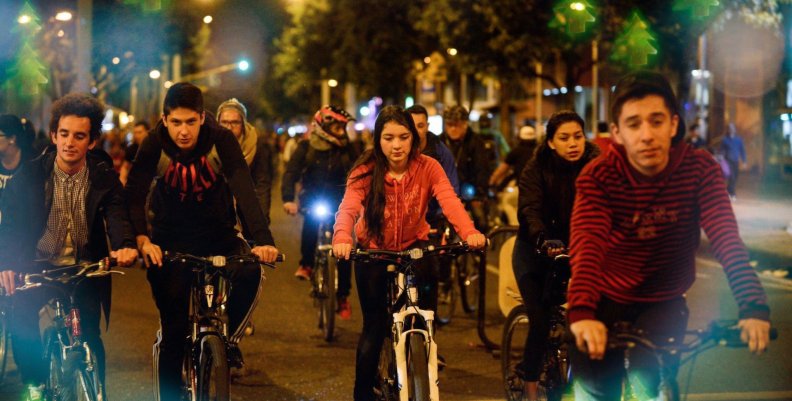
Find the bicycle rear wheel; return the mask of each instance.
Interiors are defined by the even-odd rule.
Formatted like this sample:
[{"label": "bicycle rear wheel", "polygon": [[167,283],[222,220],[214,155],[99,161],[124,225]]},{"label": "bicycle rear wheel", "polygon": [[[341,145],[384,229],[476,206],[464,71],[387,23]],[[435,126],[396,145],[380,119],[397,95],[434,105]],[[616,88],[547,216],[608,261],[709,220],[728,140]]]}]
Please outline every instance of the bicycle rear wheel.
[{"label": "bicycle rear wheel", "polygon": [[525,306],[519,305],[511,310],[506,320],[503,331],[501,346],[501,367],[506,399],[510,401],[522,401],[524,394],[524,382],[521,377],[517,375],[516,368],[522,358],[525,341],[528,335],[529,321]]},{"label": "bicycle rear wheel", "polygon": [[468,313],[474,312],[478,309],[479,295],[479,274],[478,270],[479,256],[470,254],[464,254],[456,259],[457,267],[458,280],[463,309]]},{"label": "bicycle rear wheel", "polygon": [[377,387],[375,391],[378,401],[395,401],[399,400],[399,395],[397,387],[397,374],[395,364],[395,359],[393,353],[393,341],[389,336],[383,343],[380,354],[378,368]]},{"label": "bicycle rear wheel", "polygon": [[449,263],[448,274],[444,277],[440,277],[438,281],[438,299],[437,310],[435,315],[436,321],[442,324],[449,324],[455,311],[458,295],[458,290],[456,284],[457,280],[456,267],[455,263]]},{"label": "bicycle rear wheel", "polygon": [[201,339],[200,356],[197,385],[198,391],[198,401],[228,401],[230,397],[229,380],[229,370],[224,341],[216,335],[209,335]]},{"label": "bicycle rear wheel", "polygon": [[428,372],[428,361],[424,339],[422,335],[416,334],[412,334],[407,337],[409,350],[409,354],[407,355],[408,383],[411,395],[410,399],[414,401],[429,401],[430,387]]}]

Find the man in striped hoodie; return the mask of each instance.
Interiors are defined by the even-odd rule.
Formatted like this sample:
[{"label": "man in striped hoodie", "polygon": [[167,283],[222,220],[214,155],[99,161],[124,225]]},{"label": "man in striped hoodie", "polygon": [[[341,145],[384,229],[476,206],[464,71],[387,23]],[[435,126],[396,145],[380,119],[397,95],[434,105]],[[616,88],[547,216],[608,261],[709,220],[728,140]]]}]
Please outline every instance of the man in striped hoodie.
[{"label": "man in striped hoodie", "polygon": [[[769,337],[769,310],[764,290],[748,262],[748,253],[741,240],[719,165],[704,151],[694,149],[683,141],[676,98],[668,82],[661,74],[637,71],[626,76],[616,85],[611,112],[611,131],[615,144],[601,157],[587,165],[577,180],[570,242],[572,275],[568,293],[568,319],[577,344],[571,355],[576,400],[619,400],[624,366],[623,356],[613,352],[606,354],[607,331],[615,322],[626,321],[641,329],[656,343],[682,339],[687,326],[688,312],[684,296],[695,280],[695,257],[702,227],[710,240],[713,253],[723,266],[738,306],[742,338],[755,353],[765,350]],[[648,351],[632,350],[628,374],[635,394],[640,400],[658,397],[659,376],[657,362]],[[674,358],[666,362],[674,379],[679,360]]]}]

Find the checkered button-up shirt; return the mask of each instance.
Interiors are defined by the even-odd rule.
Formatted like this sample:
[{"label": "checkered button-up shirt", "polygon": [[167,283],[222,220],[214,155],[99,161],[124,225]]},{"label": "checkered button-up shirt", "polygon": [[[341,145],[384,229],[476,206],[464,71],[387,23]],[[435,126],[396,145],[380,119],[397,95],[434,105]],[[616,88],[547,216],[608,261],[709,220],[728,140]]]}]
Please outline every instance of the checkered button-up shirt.
[{"label": "checkered button-up shirt", "polygon": [[44,234],[37,244],[37,258],[49,260],[57,264],[69,264],[78,262],[80,255],[84,254],[88,233],[85,202],[89,184],[87,164],[79,172],[71,176],[60,170],[56,163],[52,172],[53,188],[53,198]]}]

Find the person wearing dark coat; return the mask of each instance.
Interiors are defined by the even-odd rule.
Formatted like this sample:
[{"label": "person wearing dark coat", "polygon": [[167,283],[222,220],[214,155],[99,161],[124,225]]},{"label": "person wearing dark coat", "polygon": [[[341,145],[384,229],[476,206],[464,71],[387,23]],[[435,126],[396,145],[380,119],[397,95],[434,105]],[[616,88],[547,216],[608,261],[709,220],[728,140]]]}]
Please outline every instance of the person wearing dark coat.
[{"label": "person wearing dark coat", "polygon": [[[137,253],[120,182],[112,164],[89,150],[94,147],[99,136],[104,107],[99,101],[86,95],[70,94],[53,104],[50,134],[55,149],[25,163],[10,181],[0,202],[3,218],[0,228],[0,284],[10,294],[15,294],[15,276],[19,273],[35,273],[54,265],[67,265],[83,262],[94,262],[109,256],[116,258],[119,265],[126,266],[136,261]],[[28,386],[28,398],[34,399],[42,392],[48,368],[41,357],[44,353],[39,331],[39,309],[54,295],[49,289],[35,289],[16,294],[10,321],[13,351],[23,383]],[[82,337],[97,357],[100,380],[104,382],[105,364],[105,351],[100,335],[100,319],[102,312],[109,318],[111,285],[109,276],[84,281],[77,290],[75,301],[80,311],[82,327]]]},{"label": "person wearing dark coat", "polygon": [[526,383],[526,394],[529,400],[537,399],[537,386],[546,342],[549,331],[549,304],[555,300],[549,298],[547,280],[552,268],[552,257],[563,252],[568,242],[570,234],[570,222],[575,195],[575,179],[586,164],[599,155],[599,149],[585,139],[583,119],[572,111],[559,111],[551,116],[547,124],[547,134],[532,160],[524,168],[519,178],[519,192],[518,211],[519,229],[513,253],[513,267],[523,301],[527,307],[530,324],[529,336],[526,341],[524,356],[516,372]]}]

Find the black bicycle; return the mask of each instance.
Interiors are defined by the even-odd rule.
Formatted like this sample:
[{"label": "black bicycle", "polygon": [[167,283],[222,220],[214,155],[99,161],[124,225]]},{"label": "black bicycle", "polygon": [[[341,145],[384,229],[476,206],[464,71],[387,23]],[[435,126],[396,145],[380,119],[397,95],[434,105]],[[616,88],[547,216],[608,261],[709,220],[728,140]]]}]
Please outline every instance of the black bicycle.
[{"label": "black bicycle", "polygon": [[[637,347],[641,347],[650,351],[656,358],[660,371],[659,399],[665,401],[680,401],[680,391],[676,378],[665,363],[666,359],[672,356],[687,354],[680,362],[680,366],[695,360],[698,354],[718,346],[726,346],[736,348],[743,348],[749,345],[741,340],[741,330],[736,320],[712,320],[705,329],[691,330],[686,331],[685,341],[674,342],[669,345],[663,345],[657,344],[647,337],[645,332],[632,326],[627,322],[619,322],[612,327],[608,334],[607,352],[621,351],[624,355],[625,372],[629,365],[630,352]],[[625,373],[622,389],[622,400],[632,400],[634,392]],[[770,329],[770,339],[774,341],[777,337],[777,331],[774,327]],[[691,377],[688,377],[683,393],[686,399]],[[690,373],[694,370],[691,366]]]},{"label": "black bicycle", "polygon": [[[257,264],[274,268],[273,264],[261,263],[256,255],[252,254],[229,256],[217,256],[201,257],[188,254],[165,252],[163,259],[169,263],[182,263],[192,267],[192,282],[190,291],[189,312],[191,328],[185,344],[186,350],[182,370],[184,389],[184,399],[192,401],[228,401],[230,397],[230,375],[228,353],[230,347],[228,327],[227,304],[232,289],[228,278],[229,270],[225,268],[228,263]],[[283,261],[283,255],[279,255],[278,261]]]},{"label": "black bicycle", "polygon": [[[553,270],[548,276],[543,297],[544,304],[551,308],[549,336],[543,353],[542,368],[538,382],[539,400],[560,401],[569,381],[569,363],[565,336],[566,330],[566,310],[563,305],[569,277],[569,255],[563,254],[554,257]],[[522,359],[530,322],[526,307],[519,298],[520,304],[511,310],[504,325],[501,346],[501,369],[507,400],[512,401],[520,401],[524,399],[524,389],[525,383],[517,372],[517,366]]]},{"label": "black bicycle", "polygon": [[104,385],[100,379],[98,362],[94,353],[86,342],[81,341],[82,329],[79,310],[75,302],[75,294],[83,280],[117,274],[124,275],[122,271],[108,270],[116,264],[114,259],[107,258],[95,263],[70,265],[43,270],[41,273],[20,274],[22,284],[16,291],[26,291],[34,288],[45,287],[55,290],[55,296],[48,302],[54,313],[52,323],[45,328],[43,338],[45,357],[49,367],[49,372],[45,387],[46,400],[57,401],[101,401],[106,399]]},{"label": "black bicycle", "polygon": [[434,311],[420,309],[416,274],[414,264],[422,258],[437,255],[456,256],[473,251],[464,241],[452,244],[440,246],[430,245],[426,247],[400,251],[393,251],[374,249],[356,249],[351,252],[350,259],[357,261],[381,260],[390,263],[387,269],[391,278],[387,289],[388,310],[393,335],[385,340],[381,349],[376,392],[380,400],[389,401],[401,400],[420,401],[439,401],[437,351],[437,345],[434,339]]},{"label": "black bicycle", "polygon": [[328,342],[334,340],[335,316],[337,305],[338,273],[337,262],[332,255],[332,238],[333,230],[330,206],[323,202],[316,202],[301,211],[308,218],[313,218],[320,221],[318,231],[317,244],[314,257],[314,268],[311,275],[312,290],[311,295],[318,310],[318,327],[322,332],[324,340]]}]

